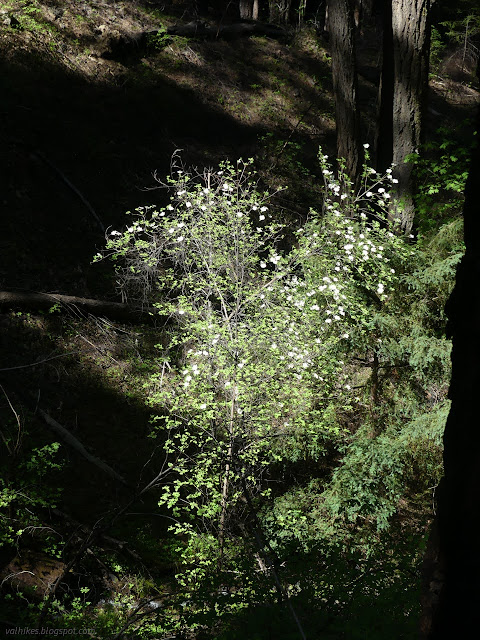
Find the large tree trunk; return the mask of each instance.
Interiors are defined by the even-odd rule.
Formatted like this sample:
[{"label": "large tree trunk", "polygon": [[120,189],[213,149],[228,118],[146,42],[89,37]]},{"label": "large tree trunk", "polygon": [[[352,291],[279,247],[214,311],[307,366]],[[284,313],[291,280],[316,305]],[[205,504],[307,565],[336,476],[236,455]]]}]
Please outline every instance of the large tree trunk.
[{"label": "large tree trunk", "polygon": [[[447,422],[444,438],[444,472],[437,511],[438,545],[433,535],[424,571],[422,638],[430,640],[447,640],[478,637],[480,630],[480,558],[479,547],[480,525],[480,418],[478,401],[480,385],[480,293],[478,282],[480,271],[480,146],[476,148],[467,184],[464,211],[466,252],[458,270],[455,288],[448,305],[449,326],[453,340],[451,394],[452,406]],[[479,109],[477,131],[480,127],[480,113]]]},{"label": "large tree trunk", "polygon": [[249,19],[258,20],[259,6],[259,0],[239,0],[239,11],[241,19]]},{"label": "large tree trunk", "polygon": [[332,71],[336,106],[337,156],[345,159],[347,173],[354,184],[358,184],[362,157],[361,150],[359,114],[357,100],[357,74],[356,69],[353,12],[353,8],[350,0],[330,0],[328,7],[329,30],[331,41]]},{"label": "large tree trunk", "polygon": [[376,156],[376,168],[382,174],[390,166],[393,160],[393,111],[394,77],[393,39],[392,28],[392,9],[391,0],[383,3],[381,10],[382,36],[382,57],[381,76],[378,97],[377,122],[375,146]]},{"label": "large tree trunk", "polygon": [[394,175],[398,180],[397,212],[395,216],[405,233],[411,233],[415,212],[413,199],[412,164],[403,162],[406,156],[418,152],[422,136],[422,118],[428,86],[428,66],[430,43],[430,32],[429,17],[432,0],[392,0],[392,28],[394,72],[393,117],[393,162],[397,164]]}]

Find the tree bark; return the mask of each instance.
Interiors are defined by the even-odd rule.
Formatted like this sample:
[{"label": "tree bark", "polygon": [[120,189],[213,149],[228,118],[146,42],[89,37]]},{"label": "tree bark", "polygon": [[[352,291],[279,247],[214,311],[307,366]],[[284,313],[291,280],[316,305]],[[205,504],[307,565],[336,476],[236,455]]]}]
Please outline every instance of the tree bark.
[{"label": "tree bark", "polygon": [[394,84],[394,67],[392,21],[392,6],[391,1],[385,1],[381,10],[382,36],[382,53],[381,76],[378,97],[375,149],[376,155],[376,170],[383,174],[393,161],[393,106]]},{"label": "tree bark", "polygon": [[[447,306],[449,329],[453,339],[452,364],[452,379],[449,393],[452,403],[444,435],[444,476],[440,487],[437,513],[438,545],[433,534],[429,556],[434,562],[426,562],[424,578],[422,638],[430,640],[447,640],[472,637],[478,634],[480,593],[480,556],[478,546],[480,526],[480,435],[478,398],[480,386],[480,290],[478,284],[480,269],[480,148],[478,143],[473,157],[465,194],[464,215],[466,252],[458,270],[455,288]],[[477,121],[477,132],[480,126],[480,109]]]},{"label": "tree bark", "polygon": [[415,208],[413,198],[413,164],[403,162],[406,156],[418,152],[422,137],[422,119],[428,86],[428,68],[430,44],[430,10],[433,0],[391,0],[394,77],[393,106],[393,147],[392,160],[396,165],[394,176],[399,180],[396,201],[397,206],[393,215],[405,233],[410,234],[414,222]]},{"label": "tree bark", "polygon": [[258,20],[259,3],[258,0],[239,0],[239,13],[241,19],[249,19]]},{"label": "tree bark", "polygon": [[354,185],[358,184],[360,173],[362,155],[361,150],[359,113],[357,98],[357,75],[356,68],[353,13],[353,8],[350,0],[330,0],[328,7],[329,27],[331,42],[332,70],[336,109],[337,149],[337,157],[345,159],[347,174],[352,181]]}]

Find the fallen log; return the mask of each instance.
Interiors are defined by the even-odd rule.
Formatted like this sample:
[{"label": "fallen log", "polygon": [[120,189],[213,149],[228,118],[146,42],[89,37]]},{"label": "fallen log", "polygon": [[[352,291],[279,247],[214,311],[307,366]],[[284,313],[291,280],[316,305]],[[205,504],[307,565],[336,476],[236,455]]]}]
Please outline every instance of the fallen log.
[{"label": "fallen log", "polygon": [[0,291],[0,309],[23,309],[48,311],[54,307],[58,310],[64,309],[82,316],[89,314],[96,316],[104,316],[114,320],[139,323],[149,323],[168,322],[168,317],[160,316],[155,308],[151,307],[141,308],[135,308],[123,303],[113,302],[54,293],[29,292],[21,291]]}]

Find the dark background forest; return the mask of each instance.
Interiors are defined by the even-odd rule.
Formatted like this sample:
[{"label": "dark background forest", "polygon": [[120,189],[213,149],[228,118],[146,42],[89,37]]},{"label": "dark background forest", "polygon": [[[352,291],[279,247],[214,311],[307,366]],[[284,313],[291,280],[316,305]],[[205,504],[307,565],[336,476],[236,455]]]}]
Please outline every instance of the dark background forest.
[{"label": "dark background forest", "polygon": [[[4,0],[0,5],[1,184],[0,285],[0,625],[7,637],[32,629],[96,638],[259,640],[301,638],[356,639],[464,637],[475,619],[476,575],[473,559],[478,498],[475,398],[477,231],[478,183],[471,160],[479,101],[480,13],[476,2],[241,0],[237,2]],[[454,378],[450,393],[452,334]]]}]

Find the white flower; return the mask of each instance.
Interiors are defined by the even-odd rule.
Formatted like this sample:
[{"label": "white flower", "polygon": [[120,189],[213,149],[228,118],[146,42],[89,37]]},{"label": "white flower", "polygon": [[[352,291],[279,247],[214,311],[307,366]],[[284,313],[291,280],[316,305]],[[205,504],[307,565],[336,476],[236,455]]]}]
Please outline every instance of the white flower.
[{"label": "white flower", "polygon": [[237,217],[239,218],[243,217],[243,214],[241,212],[237,212]]},{"label": "white flower", "polygon": [[391,268],[393,269],[390,269],[390,271],[393,275],[395,273],[395,269]]},{"label": "white flower", "polygon": [[266,268],[267,264],[266,266],[266,263],[263,261],[260,262],[260,267],[262,268]]},{"label": "white flower", "polygon": [[185,382],[187,383],[191,381],[192,380],[192,376],[188,375],[185,378]]},{"label": "white flower", "polygon": [[167,231],[171,234],[175,232],[175,228],[171,228]]},{"label": "white flower", "polygon": [[179,236],[177,239],[177,243],[178,241],[179,243],[183,241],[184,239],[184,237],[183,236]]},{"label": "white flower", "polygon": [[277,345],[276,343],[272,343],[271,348],[273,349],[277,349]]},{"label": "white flower", "polygon": [[264,215],[260,215],[259,218],[260,221],[265,220],[265,216]]},{"label": "white flower", "polygon": [[343,194],[340,196],[343,201],[346,197],[347,199],[347,194]]},{"label": "white flower", "polygon": [[382,187],[381,186],[378,190],[379,193],[384,193],[385,191],[386,190]]},{"label": "white flower", "polygon": [[377,289],[377,293],[382,294],[384,291],[384,285],[381,283],[379,283]]},{"label": "white flower", "polygon": [[351,388],[351,386],[347,384],[346,386],[345,384],[345,389],[350,390]]},{"label": "white flower", "polygon": [[201,404],[199,408],[203,410],[204,410],[208,407],[207,406],[204,402],[203,404]]},{"label": "white flower", "polygon": [[347,333],[346,333],[341,336],[346,339],[350,338],[349,337],[349,334]]},{"label": "white flower", "polygon": [[388,193],[384,193],[383,196],[386,199],[384,200],[388,200],[390,198],[390,194]]},{"label": "white flower", "polygon": [[392,183],[397,184],[398,184],[398,179],[394,178],[392,179]]},{"label": "white flower", "polygon": [[262,206],[260,209],[261,212],[263,212],[267,211],[267,207],[266,206]]},{"label": "white flower", "polygon": [[367,143],[365,143],[364,145],[363,143],[363,147],[366,149],[368,149],[370,145]]},{"label": "white flower", "polygon": [[113,236],[121,236],[121,233],[115,230],[114,230],[110,232],[110,235]]},{"label": "white flower", "polygon": [[192,205],[191,202],[186,202],[186,206],[187,208],[191,208]]},{"label": "white flower", "polygon": [[332,322],[331,318],[327,318],[325,321],[326,324],[328,324]]}]

